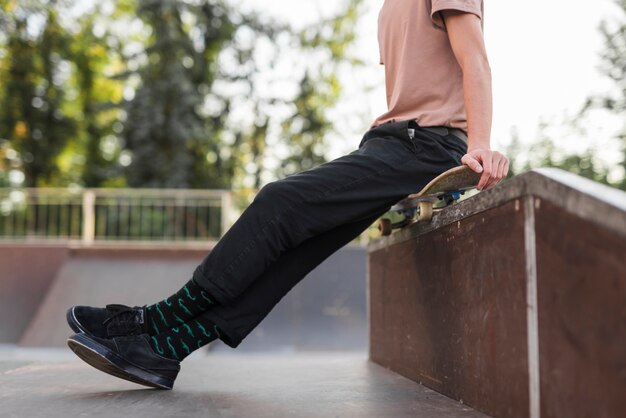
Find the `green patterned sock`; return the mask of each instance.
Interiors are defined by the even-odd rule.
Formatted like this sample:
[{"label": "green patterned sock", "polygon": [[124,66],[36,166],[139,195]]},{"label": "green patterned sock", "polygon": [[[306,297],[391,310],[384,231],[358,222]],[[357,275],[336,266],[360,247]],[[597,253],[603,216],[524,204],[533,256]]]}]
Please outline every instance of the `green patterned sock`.
[{"label": "green patterned sock", "polygon": [[209,343],[219,337],[219,330],[214,323],[200,316],[181,325],[162,332],[157,335],[150,335],[150,343],[154,351],[164,357],[181,361],[194,351]]},{"label": "green patterned sock", "polygon": [[148,330],[151,335],[157,335],[163,332],[179,326],[194,318],[214,305],[213,298],[200,286],[191,278],[178,292],[159,302],[146,307],[148,327]]}]

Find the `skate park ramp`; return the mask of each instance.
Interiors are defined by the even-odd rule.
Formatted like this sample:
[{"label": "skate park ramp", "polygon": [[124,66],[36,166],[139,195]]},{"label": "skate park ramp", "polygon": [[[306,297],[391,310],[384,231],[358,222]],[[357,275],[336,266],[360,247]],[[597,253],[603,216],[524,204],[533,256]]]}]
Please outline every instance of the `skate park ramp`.
[{"label": "skate park ramp", "polygon": [[369,245],[370,358],[375,362],[489,415],[501,417],[625,417],[626,410],[626,193],[556,169],[539,169],[516,177],[436,214],[431,223],[417,223]]},{"label": "skate park ramp", "polygon": [[[23,331],[13,329],[11,334],[15,339],[22,346],[52,347],[63,346],[71,331],[64,320],[67,307],[77,304],[95,306],[103,306],[110,303],[120,303],[133,306],[156,302],[173,293],[188,280],[198,264],[210,249],[206,248],[188,249],[180,248],[94,247],[66,249],[55,267],[56,272],[40,295],[37,307],[34,301],[30,303],[30,321],[22,321]],[[242,344],[237,348],[237,352],[254,351],[344,350],[367,350],[366,284],[366,249],[361,246],[347,246],[333,255],[313,271],[286,296]],[[218,341],[210,345],[211,351],[233,351],[230,347]],[[50,257],[38,247],[32,259],[37,259],[36,254]]]},{"label": "skate park ramp", "polygon": [[42,303],[50,286],[59,270],[65,261],[69,251],[66,245],[2,243],[0,249],[0,343],[14,343],[18,341]]}]

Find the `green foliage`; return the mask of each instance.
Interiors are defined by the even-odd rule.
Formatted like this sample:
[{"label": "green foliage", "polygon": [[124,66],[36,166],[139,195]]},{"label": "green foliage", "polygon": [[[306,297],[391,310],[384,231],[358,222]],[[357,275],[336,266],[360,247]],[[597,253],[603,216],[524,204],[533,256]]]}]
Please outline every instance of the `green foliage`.
[{"label": "green foliage", "polygon": [[[511,161],[508,177],[528,171],[534,168],[543,167],[556,167],[593,180],[605,184],[615,186],[609,182],[608,175],[608,168],[599,162],[597,156],[597,150],[592,148],[587,150],[581,154],[577,154],[565,152],[555,146],[554,141],[548,136],[544,134],[537,140],[528,146],[521,143],[516,133],[513,133],[513,137],[511,142],[505,152]],[[543,133],[547,128],[547,124],[541,124],[540,128]],[[524,148],[526,152],[521,152]]]},{"label": "green foliage", "polygon": [[197,84],[205,79],[200,72],[192,70],[197,60],[203,60],[204,54],[195,52],[191,39],[184,29],[182,18],[184,3],[172,0],[159,1],[151,0],[140,0],[137,12],[151,29],[150,44],[145,48],[147,62],[139,72],[141,83],[133,99],[124,106],[128,115],[124,127],[123,135],[127,149],[132,152],[133,158],[127,172],[128,181],[131,186],[166,187],[191,187],[195,152],[188,152],[200,148],[205,131],[204,122],[198,112],[203,99]]},{"label": "green foliage", "polygon": [[[104,3],[88,3],[77,9],[78,0],[0,0],[0,137],[14,160],[0,166],[0,181],[6,184],[9,169],[23,171],[26,185],[57,185],[169,187],[260,187],[264,181],[311,167],[325,161],[324,137],[333,131],[328,115],[342,92],[335,74],[341,66],[359,64],[348,55],[361,0],[348,0],[343,12],[297,33],[287,25],[252,14],[244,14],[224,0],[116,0],[112,9]],[[287,160],[276,169],[271,167],[268,149],[282,150]],[[288,66],[291,72],[269,81],[272,69]],[[80,8],[82,16],[71,15]]]},{"label": "green foliage", "polygon": [[[577,118],[568,122],[574,127],[584,125],[585,118],[589,116],[591,111],[600,109],[611,113],[622,119],[624,124],[621,132],[614,137],[622,154],[621,162],[615,168],[602,163],[599,157],[599,150],[592,147],[580,154],[563,152],[557,148],[551,138],[545,134],[548,125],[543,122],[540,126],[540,138],[530,145],[530,151],[525,160],[520,156],[524,155],[519,139],[514,132],[512,141],[506,151],[511,161],[510,175],[537,167],[557,167],[596,181],[621,189],[626,191],[626,32],[626,0],[614,0],[621,12],[619,19],[609,23],[605,21],[599,27],[605,41],[605,49],[601,52],[602,64],[602,72],[614,82],[615,88],[609,94],[590,96]],[[621,175],[617,180],[610,174],[621,171]]]},{"label": "green foliage", "polygon": [[9,142],[5,140],[0,140],[0,187],[8,187],[12,185],[9,178],[9,173],[13,170],[20,169],[20,161],[16,158],[17,154],[10,146]]},{"label": "green foliage", "polygon": [[[603,60],[603,73],[613,81],[616,87],[610,95],[598,98],[593,98],[589,100],[590,107],[592,107],[594,102],[601,107],[613,113],[622,117],[624,121],[622,132],[618,134],[616,138],[620,143],[622,154],[621,169],[626,174],[626,117],[623,116],[626,114],[626,0],[614,0],[621,13],[619,21],[614,21],[612,25],[605,21],[601,25],[600,30],[605,40],[605,48],[601,55]],[[626,191],[626,175],[624,175],[621,180],[616,186]]]},{"label": "green foliage", "polygon": [[[56,160],[67,142],[76,132],[76,123],[66,111],[63,85],[67,72],[67,61],[69,57],[70,37],[59,22],[58,11],[53,9],[45,9],[29,3],[4,2],[2,9],[2,26],[7,32],[5,43],[6,52],[2,55],[2,79],[7,81],[3,87],[0,102],[0,138],[8,139],[14,149],[20,153],[27,186],[34,186],[53,182],[58,173]],[[41,30],[32,34],[31,20],[35,17],[44,20]]]},{"label": "green foliage", "polygon": [[294,112],[282,125],[284,135],[290,139],[288,146],[290,150],[289,155],[284,159],[279,171],[283,175],[288,175],[302,170],[306,170],[325,162],[324,153],[325,149],[323,139],[324,135],[333,128],[326,116],[326,110],[334,105],[340,92],[339,86],[334,76],[330,75],[326,77],[322,76],[315,79],[308,73],[302,78],[300,94],[293,101]]},{"label": "green foliage", "polygon": [[328,117],[328,110],[333,108],[341,96],[342,90],[336,74],[341,65],[361,65],[359,61],[349,55],[349,47],[354,40],[354,27],[359,16],[360,0],[351,0],[348,4],[345,12],[322,23],[319,26],[308,28],[301,32],[299,37],[302,47],[306,49],[328,51],[330,58],[324,57],[321,63],[314,67],[306,70],[300,82],[300,91],[292,104],[292,114],[282,124],[283,136],[290,138],[288,144],[289,152],[278,172],[281,177],[317,166],[325,161],[325,148],[324,137],[335,129]]},{"label": "green foliage", "polygon": [[119,164],[121,149],[117,134],[121,131],[122,125],[119,120],[121,114],[117,106],[122,97],[123,83],[119,80],[104,75],[108,72],[115,71],[123,67],[118,52],[106,42],[111,35],[106,29],[100,35],[96,35],[96,27],[101,24],[96,17],[102,15],[97,7],[93,12],[83,17],[80,22],[80,29],[72,45],[72,59],[74,66],[73,76],[67,88],[76,96],[75,104],[79,116],[78,120],[80,129],[77,139],[65,150],[67,171],[81,173],[80,178],[70,179],[90,187],[100,187],[126,183],[121,177],[121,168]]}]

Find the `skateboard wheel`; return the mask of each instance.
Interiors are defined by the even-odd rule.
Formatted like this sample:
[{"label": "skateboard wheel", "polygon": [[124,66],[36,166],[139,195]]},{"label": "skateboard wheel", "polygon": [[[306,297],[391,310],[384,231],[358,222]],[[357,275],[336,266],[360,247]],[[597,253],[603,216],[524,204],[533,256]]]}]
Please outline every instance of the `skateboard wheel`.
[{"label": "skateboard wheel", "polygon": [[392,230],[392,224],[390,219],[385,218],[381,218],[378,222],[378,228],[381,233],[383,236],[387,236],[391,234]]},{"label": "skateboard wheel", "polygon": [[419,202],[419,212],[418,221],[429,221],[432,219],[433,211],[433,203],[431,202]]}]

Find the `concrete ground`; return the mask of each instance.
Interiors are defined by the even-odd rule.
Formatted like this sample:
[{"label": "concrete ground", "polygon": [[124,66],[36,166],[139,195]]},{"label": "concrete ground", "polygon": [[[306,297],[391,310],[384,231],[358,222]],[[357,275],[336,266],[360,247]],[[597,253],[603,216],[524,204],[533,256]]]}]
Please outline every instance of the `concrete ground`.
[{"label": "concrete ground", "polygon": [[2,417],[82,417],[171,417],[252,417],[256,418],[301,417],[391,417],[395,418],[410,417],[446,418],[459,417],[484,417],[486,416],[367,360],[365,352],[324,352],[277,354],[238,354],[197,352],[184,361],[173,391],[154,390],[106,375],[85,364],[66,349],[35,349],[0,346],[0,409]]}]

